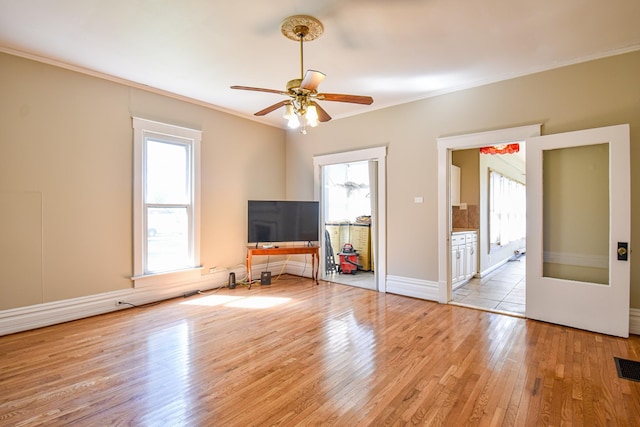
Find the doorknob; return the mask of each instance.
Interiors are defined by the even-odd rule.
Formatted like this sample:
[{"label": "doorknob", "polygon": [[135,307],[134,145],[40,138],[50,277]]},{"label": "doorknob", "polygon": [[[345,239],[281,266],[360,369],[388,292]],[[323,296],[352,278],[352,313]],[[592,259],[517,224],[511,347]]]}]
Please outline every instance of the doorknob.
[{"label": "doorknob", "polygon": [[627,261],[628,259],[628,243],[626,242],[618,242],[617,257],[617,259],[623,261]]}]

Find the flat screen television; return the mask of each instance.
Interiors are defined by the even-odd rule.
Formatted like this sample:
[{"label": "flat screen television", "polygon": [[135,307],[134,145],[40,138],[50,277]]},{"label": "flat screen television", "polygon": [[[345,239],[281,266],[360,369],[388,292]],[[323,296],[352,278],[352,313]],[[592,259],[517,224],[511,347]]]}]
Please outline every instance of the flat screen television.
[{"label": "flat screen television", "polygon": [[314,242],[319,240],[319,201],[282,201],[248,200],[248,243],[263,243],[286,242]]}]

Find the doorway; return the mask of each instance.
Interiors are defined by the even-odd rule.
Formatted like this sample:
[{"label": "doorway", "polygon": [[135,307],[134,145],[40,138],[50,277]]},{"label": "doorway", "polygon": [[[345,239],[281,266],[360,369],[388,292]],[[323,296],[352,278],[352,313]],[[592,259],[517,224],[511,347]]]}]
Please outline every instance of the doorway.
[{"label": "doorway", "polygon": [[[454,150],[477,149],[484,146],[506,143],[523,141],[531,137],[540,135],[541,124],[532,125],[486,132],[441,138],[437,139],[438,153],[438,202],[441,207],[438,214],[439,258],[439,303],[450,303],[453,299],[453,290],[450,277],[451,265],[450,247],[451,233],[453,227],[451,194],[452,190],[449,178],[449,172],[452,161],[452,154]],[[479,227],[485,229],[485,233],[480,233],[478,240],[478,245],[481,249],[481,258],[480,265],[482,266],[483,247],[488,249],[488,225],[484,224]],[[488,207],[479,203],[479,209],[488,212]],[[486,275],[485,280],[489,280],[489,276],[492,270],[484,271]],[[492,255],[488,252],[486,256]]]},{"label": "doorway", "polygon": [[[463,236],[474,238],[464,246],[467,253],[459,254],[460,248],[452,248],[452,256],[458,256],[457,262],[470,264],[461,267],[466,271],[465,276],[456,275],[456,280],[452,279],[452,303],[522,316],[525,316],[526,270],[526,171],[525,146],[523,142],[513,144],[452,151],[452,172],[456,171],[456,177],[453,181],[452,188],[455,195],[452,199],[452,240],[454,247]],[[452,273],[458,271],[453,267]]]},{"label": "doorway", "polygon": [[[449,176],[452,150],[521,141],[527,141],[527,163],[528,187],[526,193],[528,210],[527,229],[529,262],[526,268],[526,317],[590,331],[625,337],[629,334],[629,302],[630,272],[628,254],[630,234],[630,126],[626,124],[613,126],[540,136],[541,125],[535,125],[438,139],[439,262],[439,302],[449,303],[453,297],[450,276],[451,258],[449,254],[451,222],[450,203],[451,186]],[[607,215],[575,215],[578,204],[574,200],[594,202],[592,194],[596,186],[601,197],[595,205]],[[589,246],[586,255],[579,251],[588,246],[575,236],[599,235],[598,244]],[[595,169],[601,172],[595,184],[576,176],[574,169],[590,177]],[[557,240],[568,241],[573,245],[569,248],[553,246]],[[558,230],[571,235],[570,240],[563,236],[558,239]],[[586,217],[591,223],[576,222],[577,217]],[[578,211],[591,212],[592,207],[580,207]],[[553,230],[549,225],[557,222],[563,224]],[[546,165],[543,178],[543,156]],[[562,171],[563,175],[555,176],[556,171]]]},{"label": "doorway", "polygon": [[[386,292],[386,146],[332,154],[314,156],[315,199],[320,201],[321,242],[320,271],[325,280],[335,281],[339,279],[345,283],[359,274],[363,279],[368,277],[370,280],[352,280],[346,284]],[[356,263],[364,266],[368,263],[369,272],[356,266],[354,277],[339,277],[343,274],[333,270],[329,260],[332,251],[335,264],[340,262],[340,245],[346,243],[340,240],[340,230],[328,228],[336,219],[332,215],[341,215],[342,207],[332,208],[329,199],[332,189],[345,195],[350,191],[353,196],[357,188],[364,182],[363,175],[368,176],[368,190],[358,188],[360,203],[368,203],[370,207],[370,215],[355,214],[352,225],[350,218],[345,218],[349,224],[336,224],[348,230],[344,235],[351,238],[351,232],[364,234],[370,241],[369,260],[365,263],[356,257]],[[344,169],[351,168],[355,175],[344,174]],[[349,176],[355,176],[357,180],[351,180]],[[334,234],[333,240],[331,236],[332,230]],[[358,221],[358,216],[364,217]],[[354,261],[353,256],[348,259]]]},{"label": "doorway", "polygon": [[325,165],[322,169],[322,214],[324,218],[325,250],[325,266],[322,277],[328,281],[375,290],[374,264],[372,258],[371,221],[375,198],[371,196],[376,186],[373,168],[376,166],[367,161],[359,161]]}]

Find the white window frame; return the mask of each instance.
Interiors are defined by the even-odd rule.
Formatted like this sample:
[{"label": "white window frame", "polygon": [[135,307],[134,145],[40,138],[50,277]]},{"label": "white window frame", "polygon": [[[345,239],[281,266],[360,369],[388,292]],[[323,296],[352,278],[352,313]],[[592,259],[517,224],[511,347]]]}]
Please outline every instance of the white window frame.
[{"label": "white window frame", "polygon": [[[133,117],[134,144],[133,205],[133,236],[134,250],[133,257],[134,273],[132,278],[135,287],[170,285],[183,280],[200,276],[200,216],[200,150],[202,131]],[[144,198],[145,178],[145,139],[152,136],[155,140],[177,141],[181,143],[190,145],[192,194],[190,214],[190,237],[193,265],[187,268],[151,274],[145,272],[146,246],[146,206]]]}]

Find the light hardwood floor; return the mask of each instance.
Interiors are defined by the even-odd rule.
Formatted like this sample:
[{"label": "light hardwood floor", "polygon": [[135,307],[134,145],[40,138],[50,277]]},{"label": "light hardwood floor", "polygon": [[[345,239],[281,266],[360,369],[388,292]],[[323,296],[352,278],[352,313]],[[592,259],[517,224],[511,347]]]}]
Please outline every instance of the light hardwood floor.
[{"label": "light hardwood floor", "polygon": [[128,425],[137,426],[402,425],[414,424],[455,426],[472,425],[637,426],[640,419],[640,383],[618,378],[613,356],[640,361],[640,336],[621,339],[478,310],[430,302],[325,282],[317,286],[309,280],[285,276],[270,286],[254,286],[171,300],[149,307],[131,309],[31,331],[0,337],[0,426],[97,426]]}]

